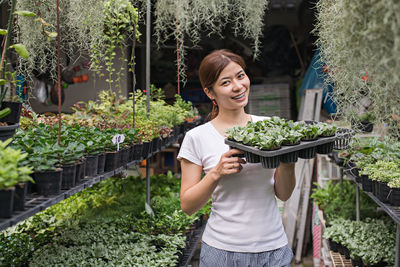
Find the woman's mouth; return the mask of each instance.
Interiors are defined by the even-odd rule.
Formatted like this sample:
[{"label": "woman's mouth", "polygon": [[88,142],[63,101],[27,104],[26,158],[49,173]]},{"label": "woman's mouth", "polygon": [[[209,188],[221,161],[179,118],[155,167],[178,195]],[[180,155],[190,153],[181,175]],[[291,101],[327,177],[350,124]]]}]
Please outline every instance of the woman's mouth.
[{"label": "woman's mouth", "polygon": [[243,93],[234,97],[231,98],[235,100],[240,100],[245,97],[245,92],[243,92]]}]

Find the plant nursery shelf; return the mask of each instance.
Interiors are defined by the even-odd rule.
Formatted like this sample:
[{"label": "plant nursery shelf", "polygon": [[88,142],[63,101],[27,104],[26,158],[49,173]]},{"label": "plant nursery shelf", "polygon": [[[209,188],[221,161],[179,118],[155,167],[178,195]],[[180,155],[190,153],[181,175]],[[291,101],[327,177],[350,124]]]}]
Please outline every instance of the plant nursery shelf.
[{"label": "plant nursery shelf", "polygon": [[140,163],[140,161],[132,161],[127,164],[112,171],[100,174],[93,177],[87,178],[82,180],[79,184],[72,188],[67,190],[61,190],[61,194],[56,195],[45,196],[35,193],[26,196],[25,211],[14,211],[12,218],[0,218],[0,231],[5,229],[16,224],[21,221],[26,219],[47,208],[95,184],[103,180],[113,176],[120,173],[131,165],[135,165]]}]

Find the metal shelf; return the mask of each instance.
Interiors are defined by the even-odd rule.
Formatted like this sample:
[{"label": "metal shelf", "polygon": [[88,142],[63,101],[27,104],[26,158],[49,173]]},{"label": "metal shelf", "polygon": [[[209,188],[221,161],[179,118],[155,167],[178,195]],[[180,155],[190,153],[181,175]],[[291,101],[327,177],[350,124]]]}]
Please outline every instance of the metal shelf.
[{"label": "metal shelf", "polygon": [[201,239],[203,233],[205,229],[207,223],[203,222],[202,226],[197,229],[194,230],[194,235],[190,238],[189,245],[184,249],[183,254],[180,261],[178,265],[180,267],[185,267],[189,265],[190,261],[194,254]]},{"label": "metal shelf", "polygon": [[24,220],[49,207],[56,204],[61,201],[103,180],[113,176],[120,173],[132,165],[139,164],[141,161],[132,161],[126,165],[114,170],[109,172],[96,175],[96,176],[87,178],[82,180],[79,184],[72,188],[67,190],[61,190],[61,193],[57,195],[44,196],[36,193],[33,193],[26,196],[25,205],[25,211],[14,211],[12,218],[0,218],[0,231],[5,229],[16,224],[21,221]]}]

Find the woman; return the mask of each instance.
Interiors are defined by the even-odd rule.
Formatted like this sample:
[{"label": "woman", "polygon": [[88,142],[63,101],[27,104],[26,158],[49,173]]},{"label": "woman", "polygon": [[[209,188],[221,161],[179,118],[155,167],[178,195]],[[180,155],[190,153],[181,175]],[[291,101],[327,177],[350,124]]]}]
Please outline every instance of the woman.
[{"label": "woman", "polygon": [[[187,132],[182,144],[178,157],[181,163],[182,176],[181,189],[181,207],[184,212],[190,215],[200,209],[212,196],[212,210],[204,233],[199,266],[212,267],[224,266],[228,267],[237,266],[289,266],[293,253],[287,245],[288,241],[284,231],[275,196],[284,201],[290,197],[295,185],[294,164],[287,164],[281,163],[277,169],[264,169],[260,163],[252,164],[235,155],[243,152],[236,149],[229,149],[228,145],[224,144],[225,130],[236,125],[244,126],[250,121],[254,122],[266,118],[246,114],[244,108],[247,104],[250,86],[250,81],[244,70],[246,65],[241,57],[226,50],[216,50],[204,58],[200,65],[199,74],[201,83],[205,93],[211,100],[213,104],[213,109],[210,115],[210,121]],[[205,176],[201,178],[204,171]]]}]

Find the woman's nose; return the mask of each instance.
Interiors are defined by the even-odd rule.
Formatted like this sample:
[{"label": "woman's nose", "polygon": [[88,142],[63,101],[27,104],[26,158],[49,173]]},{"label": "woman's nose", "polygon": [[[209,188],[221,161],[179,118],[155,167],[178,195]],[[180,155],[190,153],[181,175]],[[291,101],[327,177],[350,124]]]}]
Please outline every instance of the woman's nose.
[{"label": "woman's nose", "polygon": [[242,84],[238,79],[234,79],[232,80],[233,90],[241,90],[242,86]]}]

